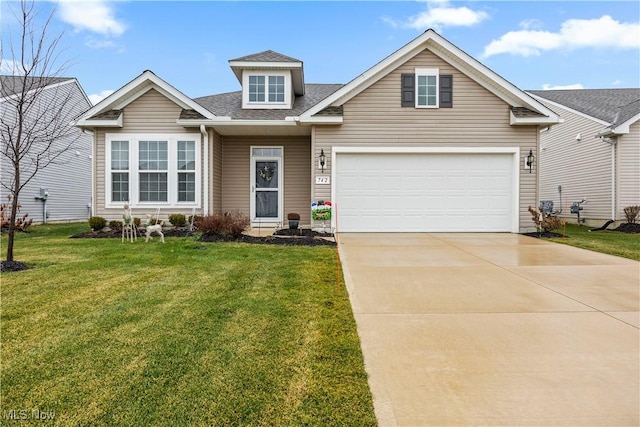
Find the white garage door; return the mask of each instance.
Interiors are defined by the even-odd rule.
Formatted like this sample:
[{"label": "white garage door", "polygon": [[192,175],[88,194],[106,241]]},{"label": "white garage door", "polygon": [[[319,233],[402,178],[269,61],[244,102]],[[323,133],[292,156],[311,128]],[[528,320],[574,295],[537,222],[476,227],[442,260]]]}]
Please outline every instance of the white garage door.
[{"label": "white garage door", "polygon": [[337,206],[338,230],[344,232],[511,232],[514,212],[514,158],[513,154],[475,153],[446,154],[434,153],[336,153],[335,193]]}]

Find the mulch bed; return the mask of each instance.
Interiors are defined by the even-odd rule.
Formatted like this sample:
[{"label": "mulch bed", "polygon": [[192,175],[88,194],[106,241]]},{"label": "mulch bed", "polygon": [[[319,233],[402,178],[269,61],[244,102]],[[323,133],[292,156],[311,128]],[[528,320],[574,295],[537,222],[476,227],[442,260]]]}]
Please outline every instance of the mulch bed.
[{"label": "mulch bed", "polygon": [[[276,234],[276,236],[266,236],[262,237],[256,236],[249,236],[243,234],[239,236],[223,236],[218,234],[208,233],[203,234],[199,240],[203,242],[240,242],[256,244],[267,244],[291,246],[317,246],[336,245],[335,241],[321,238],[322,233],[318,233],[312,232],[316,235],[310,233],[306,235],[290,235]],[[285,237],[277,237],[279,236],[287,236]]]},{"label": "mulch bed", "polygon": [[[335,241],[332,233],[321,233],[313,231],[309,229],[300,229],[296,230],[288,229],[282,229],[277,231],[271,236],[251,236],[243,234],[239,236],[225,236],[217,234],[205,233],[198,240],[202,242],[241,242],[255,244],[268,244],[294,246],[314,246],[335,245]],[[89,231],[73,235],[69,238],[121,238],[123,233],[119,230],[109,230],[107,231]],[[185,228],[175,228],[163,230],[165,237],[187,237],[192,236],[196,233]],[[138,238],[145,239],[145,233],[143,232],[138,234]],[[159,236],[153,234],[154,239]]]},{"label": "mulch bed", "polygon": [[17,261],[9,261],[4,260],[0,261],[0,272],[16,272],[25,270],[29,269],[29,266],[21,262]]},{"label": "mulch bed", "polygon": [[542,232],[539,232],[521,233],[526,236],[538,238],[568,238],[569,236],[549,231],[540,231]]},{"label": "mulch bed", "polygon": [[640,224],[636,223],[624,223],[611,231],[615,231],[627,233],[636,234],[640,233]]}]

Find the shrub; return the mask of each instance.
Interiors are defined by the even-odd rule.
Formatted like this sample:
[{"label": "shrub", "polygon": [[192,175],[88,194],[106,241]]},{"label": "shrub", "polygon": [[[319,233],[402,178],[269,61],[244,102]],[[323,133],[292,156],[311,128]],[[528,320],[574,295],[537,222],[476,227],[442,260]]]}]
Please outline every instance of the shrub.
[{"label": "shrub", "polygon": [[[17,213],[14,225],[14,230],[24,231],[33,223],[33,219],[28,218],[28,213],[27,213],[19,217],[19,212],[22,205],[18,204],[17,209]],[[4,230],[9,228],[11,207],[6,203],[1,205],[0,206],[0,230]],[[11,195],[8,196],[9,201],[11,201]]]},{"label": "shrub", "polygon": [[195,224],[204,218],[203,217],[202,215],[190,215],[189,214],[188,219],[189,224]]},{"label": "shrub", "polygon": [[640,215],[640,205],[634,205],[636,206],[632,206],[626,207],[624,209],[624,213],[628,224],[629,223],[636,223],[637,220]]},{"label": "shrub", "polygon": [[175,227],[184,227],[186,224],[186,218],[184,214],[181,214],[177,213],[175,214],[171,214],[169,217],[169,222]]},{"label": "shrub", "polygon": [[250,226],[249,218],[239,212],[234,213],[215,214],[205,216],[196,222],[196,226],[198,230],[206,234],[208,233],[221,235],[228,237],[237,237]]},{"label": "shrub", "polygon": [[107,224],[107,220],[105,218],[97,216],[93,216],[89,218],[89,224],[92,230],[100,230],[104,228]]},{"label": "shrub", "polygon": [[113,221],[109,221],[109,228],[113,229],[114,230],[121,230],[123,225],[123,222],[121,221],[111,220]]},{"label": "shrub", "polygon": [[542,230],[548,232],[561,228],[563,224],[561,219],[559,217],[544,213],[544,212],[529,206],[528,211],[531,213],[533,222],[536,224],[537,228]]}]

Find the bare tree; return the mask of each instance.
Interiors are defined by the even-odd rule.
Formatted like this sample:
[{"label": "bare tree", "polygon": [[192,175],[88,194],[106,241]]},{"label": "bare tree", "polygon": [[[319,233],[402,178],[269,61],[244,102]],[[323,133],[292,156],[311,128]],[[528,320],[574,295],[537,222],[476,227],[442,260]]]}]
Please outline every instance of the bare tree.
[{"label": "bare tree", "polygon": [[11,207],[8,233],[6,261],[14,261],[14,249],[15,225],[21,190],[44,168],[59,161],[60,157],[74,145],[81,132],[71,124],[79,112],[70,104],[74,102],[70,91],[61,86],[58,90],[55,84],[70,80],[61,77],[66,67],[66,62],[60,64],[59,49],[62,33],[50,37],[49,30],[55,10],[42,19],[34,1],[21,0],[19,10],[12,12],[18,27],[14,37],[3,37],[0,53],[0,68],[5,69],[13,68],[12,76],[0,76],[0,155],[4,169],[1,184],[9,193]]}]

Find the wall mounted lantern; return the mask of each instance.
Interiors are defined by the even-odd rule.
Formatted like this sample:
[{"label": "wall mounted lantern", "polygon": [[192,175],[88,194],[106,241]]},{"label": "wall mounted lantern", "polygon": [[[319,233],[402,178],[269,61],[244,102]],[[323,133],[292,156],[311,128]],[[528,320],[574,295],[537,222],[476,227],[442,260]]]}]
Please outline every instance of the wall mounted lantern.
[{"label": "wall mounted lantern", "polygon": [[532,173],[532,166],[535,159],[531,149],[529,152],[529,153],[526,158],[526,167],[529,168],[530,173]]},{"label": "wall mounted lantern", "polygon": [[322,172],[324,172],[324,168],[326,160],[326,157],[323,149],[321,149],[321,152],[319,158],[319,162],[321,169]]}]

